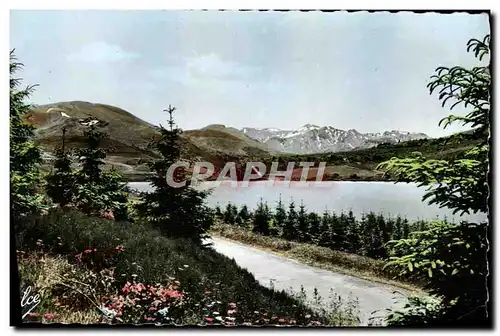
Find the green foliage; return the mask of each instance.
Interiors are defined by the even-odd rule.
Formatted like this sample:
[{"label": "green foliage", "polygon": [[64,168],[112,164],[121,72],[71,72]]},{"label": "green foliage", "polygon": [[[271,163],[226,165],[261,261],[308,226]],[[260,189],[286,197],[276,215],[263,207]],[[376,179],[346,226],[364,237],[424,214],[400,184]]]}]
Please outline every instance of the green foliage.
[{"label": "green foliage", "polygon": [[280,194],[277,206],[276,205],[275,213],[273,219],[273,230],[274,228],[273,234],[277,236],[281,235],[284,229],[286,223],[287,213],[281,198],[281,194]]},{"label": "green foliage", "polygon": [[299,242],[308,242],[310,241],[309,230],[309,225],[307,213],[305,207],[303,203],[300,204],[297,220],[298,236],[298,238],[297,236]]},{"label": "green foliage", "polygon": [[[488,319],[487,308],[487,241],[488,223],[462,223],[458,225],[437,221],[428,228],[420,232],[413,233],[410,238],[391,242],[393,259],[388,265],[404,266],[403,271],[413,277],[424,279],[426,283],[426,289],[439,300],[439,305],[429,308],[419,303],[417,308],[423,308],[425,313],[418,313],[416,308],[400,314],[392,315],[388,322],[402,324],[456,324],[485,323]],[[489,164],[489,131],[491,74],[488,66],[478,66],[468,70],[459,66],[451,68],[439,67],[428,86],[431,94],[439,89],[439,99],[443,101],[443,106],[452,101],[451,109],[461,104],[472,109],[464,116],[450,115],[440,121],[446,127],[456,121],[475,129],[475,134],[482,140],[479,144],[464,154],[463,158],[448,160],[427,160],[421,156],[404,159],[392,159],[381,164],[380,167],[394,174],[399,181],[409,181],[428,188],[423,199],[462,214],[467,213],[487,212],[489,191],[487,180]],[[467,51],[472,50],[479,61],[489,53],[490,38],[488,34],[483,41],[473,39],[469,41]],[[401,232],[398,227],[397,236]]]},{"label": "green foliage", "polygon": [[167,181],[167,170],[181,159],[181,141],[180,136],[182,131],[174,125],[172,114],[176,108],[169,107],[167,111],[170,117],[169,122],[169,130],[160,125],[160,136],[151,142],[150,147],[162,156],[157,160],[149,163],[150,170],[155,174],[149,178],[153,188],[152,192],[142,194],[142,201],[136,206],[139,216],[154,227],[160,229],[163,234],[170,237],[178,237],[190,239],[200,244],[204,238],[208,237],[207,232],[213,220],[204,202],[209,193],[208,191],[198,191],[191,187],[189,181],[186,181],[186,173],[183,167],[176,168],[173,178],[175,182],[186,182],[185,186],[177,187],[171,186]]},{"label": "green foliage", "polygon": [[254,214],[253,227],[253,232],[268,236],[270,233],[270,228],[269,223],[271,220],[272,216],[267,203],[263,203],[262,199],[261,199]]},{"label": "green foliage", "polygon": [[23,63],[18,63],[13,50],[10,53],[10,77],[9,79],[10,87],[10,167],[11,203],[11,214],[12,220],[16,223],[25,218],[45,208],[43,197],[38,188],[41,184],[41,177],[37,166],[42,163],[42,158],[40,150],[33,140],[34,134],[34,127],[23,122],[23,116],[33,107],[26,102],[34,90],[34,86],[28,86],[25,88],[20,88],[22,79],[14,76],[23,66]]},{"label": "green foliage", "polygon": [[[237,222],[241,225],[245,227],[252,216],[252,215],[249,211],[247,206],[245,205],[243,205],[239,211],[237,217],[238,215],[238,219]],[[237,207],[234,208],[237,210]]]},{"label": "green foliage", "polygon": [[226,207],[225,211],[223,215],[223,218],[226,223],[233,224],[237,224],[239,219],[238,216],[238,211],[237,207],[230,203],[228,203]]},{"label": "green foliage", "polygon": [[[112,261],[112,265],[116,279],[116,289],[120,290],[127,282],[131,274],[136,274],[135,280],[146,283],[163,283],[170,277],[180,280],[180,290],[190,299],[184,303],[192,309],[201,302],[205,302],[208,294],[211,302],[220,301],[221,308],[234,301],[238,306],[238,313],[244,318],[251,318],[256,310],[265,309],[269,316],[287,316],[296,319],[297,323],[302,323],[306,314],[317,316],[304,305],[282,291],[273,290],[260,285],[248,271],[238,266],[235,261],[218,253],[214,249],[201,247],[190,239],[169,238],[141,223],[115,222],[70,211],[66,212],[54,211],[45,216],[29,221],[25,229],[17,232],[17,247],[25,251],[37,249],[37,240],[41,238],[45,249],[54,254],[66,256],[72,263],[76,261],[76,252],[95,248],[97,252],[112,249],[123,248],[123,252],[118,254]],[[203,315],[201,311],[193,311],[192,314]]]},{"label": "green foliage", "polygon": [[[289,211],[285,210],[281,197],[274,212],[270,210],[266,203],[261,199],[255,212],[252,216],[253,232],[283,238],[289,241],[303,242],[310,243],[340,251],[352,253],[377,259],[386,259],[388,255],[387,243],[396,238],[409,238],[411,232],[426,230],[427,225],[426,221],[417,221],[410,224],[406,218],[396,217],[385,217],[381,214],[370,212],[362,215],[360,219],[356,218],[351,210],[346,213],[342,212],[338,215],[327,211],[320,215],[314,212],[307,212],[305,206],[301,205],[298,213],[295,209],[295,204],[292,200],[289,205]],[[240,226],[238,218],[232,222],[227,221],[221,211],[220,219],[227,224],[231,225]],[[235,214],[239,213],[237,207],[229,203],[226,207],[226,211]],[[242,206],[240,211],[248,211],[246,206]],[[281,222],[284,226],[283,230],[279,229]],[[289,238],[285,238],[283,234],[289,234]],[[216,207],[214,213],[218,212]]]},{"label": "green foliage", "polygon": [[292,200],[289,204],[289,208],[287,214],[284,226],[282,232],[282,238],[289,240],[296,240],[298,236],[298,215],[295,209],[295,204]]},{"label": "green foliage", "polygon": [[128,196],[128,192],[125,187],[126,183],[120,173],[114,169],[104,172],[101,167],[104,163],[106,156],[106,151],[100,147],[102,141],[107,135],[92,125],[83,133],[86,138],[87,147],[79,149],[77,153],[81,165],[81,169],[73,173],[75,183],[73,187],[75,191],[69,191],[69,193],[74,193],[74,202],[78,209],[89,215],[97,215],[103,212],[112,211],[116,220],[124,220],[128,218],[127,208]]},{"label": "green foliage", "polygon": [[56,149],[56,161],[55,159],[53,170],[46,178],[47,183],[46,188],[47,195],[52,199],[54,203],[58,204],[63,208],[74,201],[75,185],[76,179],[71,167],[72,161],[71,154],[64,150],[64,136],[65,130],[63,130],[63,146]]}]

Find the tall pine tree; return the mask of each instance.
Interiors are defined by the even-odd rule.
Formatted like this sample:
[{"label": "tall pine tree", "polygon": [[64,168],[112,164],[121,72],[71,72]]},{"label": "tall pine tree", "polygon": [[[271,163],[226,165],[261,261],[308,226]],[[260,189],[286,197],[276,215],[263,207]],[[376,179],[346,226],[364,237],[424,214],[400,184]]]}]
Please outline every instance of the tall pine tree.
[{"label": "tall pine tree", "polygon": [[273,227],[274,227],[277,234],[280,235],[282,234],[286,222],[287,214],[286,210],[282,201],[281,195],[280,193],[278,203],[276,208],[273,220]]},{"label": "tall pine tree", "polygon": [[[170,107],[165,111],[169,114],[168,129],[160,125],[160,136],[151,142],[150,146],[161,155],[160,159],[149,163],[149,167],[155,174],[148,179],[154,191],[142,194],[142,200],[137,206],[138,214],[149,223],[160,230],[165,236],[178,237],[189,239],[201,245],[204,238],[208,237],[207,231],[212,223],[212,218],[208,209],[205,204],[205,200],[209,193],[208,191],[198,191],[191,187],[188,180],[184,186],[179,187],[170,185],[167,181],[167,172],[170,166],[180,161],[181,157],[181,137],[182,130],[175,126],[173,118],[174,107]],[[186,171],[181,167],[177,167],[173,179],[177,182],[185,181]]]},{"label": "tall pine tree", "polygon": [[267,203],[263,203],[262,197],[254,214],[254,219],[253,232],[268,236],[270,233],[269,222],[272,218]]},{"label": "tall pine tree", "polygon": [[283,238],[289,240],[297,240],[298,238],[298,215],[295,209],[295,203],[291,200],[288,211],[287,216],[283,230],[282,235]]},{"label": "tall pine tree", "polygon": [[34,134],[34,127],[24,122],[23,118],[32,107],[26,101],[34,90],[34,86],[28,86],[24,88],[20,88],[22,79],[14,76],[23,67],[23,63],[18,63],[13,50],[10,53],[10,162],[11,211],[11,218],[16,226],[25,218],[45,208],[42,194],[38,190],[41,180],[41,176],[39,172],[38,165],[42,163],[42,158],[40,150],[33,140]]},{"label": "tall pine tree", "polygon": [[299,209],[297,221],[298,231],[298,236],[299,234],[298,240],[301,242],[306,242],[310,241],[309,231],[309,227],[308,218],[305,207],[302,200]]},{"label": "tall pine tree", "polygon": [[65,138],[66,128],[63,128],[62,133],[62,142],[61,147],[58,147],[56,151],[56,158],[52,172],[46,177],[47,182],[46,189],[47,195],[51,198],[54,203],[59,204],[59,206],[63,208],[74,201],[75,193],[75,175],[72,170],[72,161],[71,154],[65,150]]},{"label": "tall pine tree", "polygon": [[125,188],[126,183],[120,173],[113,169],[108,172],[103,172],[101,167],[104,163],[106,156],[106,151],[101,146],[102,140],[108,136],[105,133],[97,129],[95,125],[91,125],[84,133],[87,147],[82,148],[77,150],[81,169],[76,172],[76,180],[75,202],[78,208],[83,212],[90,215],[99,215],[106,211],[113,211],[116,220],[127,219],[127,210],[128,194]]}]

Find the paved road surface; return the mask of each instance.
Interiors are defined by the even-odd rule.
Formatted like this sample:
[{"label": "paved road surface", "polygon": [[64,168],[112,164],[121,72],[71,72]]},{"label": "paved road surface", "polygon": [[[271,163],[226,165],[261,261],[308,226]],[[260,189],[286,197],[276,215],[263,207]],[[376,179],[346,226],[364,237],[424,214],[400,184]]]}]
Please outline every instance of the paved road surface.
[{"label": "paved road surface", "polygon": [[[330,294],[330,289],[342,297],[348,297],[357,298],[361,321],[361,325],[367,325],[369,320],[370,316],[380,316],[386,314],[385,309],[390,308],[394,309],[402,306],[404,301],[395,302],[394,298],[400,298],[404,295],[393,291],[403,291],[394,287],[371,282],[354,277],[320,269],[299,263],[289,259],[281,257],[271,253],[221,238],[214,237],[212,240],[215,250],[233,259],[242,267],[251,272],[262,285],[270,287],[272,281],[277,290],[287,290],[291,289],[295,292],[299,292],[302,284],[309,296],[316,287],[323,298],[328,298]],[[381,311],[372,314],[376,309]]]}]

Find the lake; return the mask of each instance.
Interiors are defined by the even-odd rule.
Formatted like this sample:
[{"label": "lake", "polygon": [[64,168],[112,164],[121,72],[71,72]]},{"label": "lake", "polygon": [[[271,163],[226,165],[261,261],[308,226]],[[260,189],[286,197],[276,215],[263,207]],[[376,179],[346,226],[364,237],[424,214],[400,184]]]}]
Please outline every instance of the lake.
[{"label": "lake", "polygon": [[[219,204],[222,208],[229,202],[235,205],[240,206],[245,204],[251,209],[256,207],[261,198],[268,203],[269,207],[274,207],[280,196],[286,206],[292,198],[298,206],[302,201],[309,211],[322,212],[326,209],[337,213],[352,210],[356,217],[371,211],[393,216],[398,215],[404,216],[410,220],[444,218],[455,221],[462,219],[473,221],[481,221],[487,219],[485,214],[466,215],[461,218],[457,215],[452,215],[451,210],[422,202],[422,197],[425,192],[425,188],[418,188],[415,184],[384,182],[360,182],[340,181],[326,182],[292,183],[288,186],[283,183],[276,183],[270,185],[265,181],[250,182],[247,188],[240,183],[226,181],[217,186],[217,182],[203,182],[195,188],[204,190],[215,187],[207,201],[208,205],[213,206]],[[147,182],[130,182],[129,186],[133,189],[140,191],[148,191],[152,189]]]}]

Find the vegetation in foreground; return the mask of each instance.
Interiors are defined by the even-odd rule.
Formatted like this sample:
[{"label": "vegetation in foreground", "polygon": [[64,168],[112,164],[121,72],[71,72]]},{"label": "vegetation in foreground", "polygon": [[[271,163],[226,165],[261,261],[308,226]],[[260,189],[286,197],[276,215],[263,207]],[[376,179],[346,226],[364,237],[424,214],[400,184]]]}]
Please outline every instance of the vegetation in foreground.
[{"label": "vegetation in foreground", "polygon": [[320,314],[313,312],[302,302],[284,292],[280,292],[261,286],[249,272],[239,267],[235,262],[209,248],[200,246],[191,240],[166,238],[157,230],[149,229],[141,223],[118,222],[95,217],[89,217],[79,212],[58,210],[31,221],[17,234],[18,258],[22,290],[31,285],[32,292],[42,293],[42,301],[36,313],[30,316],[30,321],[40,321],[84,323],[153,323],[187,325],[209,325],[213,324],[234,325],[356,325],[356,315],[347,315],[343,306]]},{"label": "vegetation in foreground", "polygon": [[[417,298],[411,298],[403,311],[392,312],[387,319],[389,325],[420,325],[479,326],[486,327],[491,325],[491,300],[488,296],[488,255],[489,245],[487,237],[490,232],[489,222],[452,224],[441,221],[436,221],[424,231],[412,233],[411,238],[392,242],[392,247],[400,251],[387,266],[402,267],[403,274],[425,278],[425,288],[432,296],[434,302],[423,301]],[[418,183],[419,187],[426,187],[427,193],[423,196],[423,201],[452,209],[454,213],[489,213],[488,202],[490,191],[488,186],[490,141],[490,104],[491,72],[489,66],[480,64],[483,57],[490,55],[490,36],[486,35],[483,40],[472,39],[468,42],[467,51],[472,51],[479,62],[478,66],[468,69],[458,66],[450,68],[439,67],[428,86],[431,93],[438,92],[443,105],[451,103],[451,110],[457,106],[462,105],[470,110],[466,115],[451,114],[439,122],[445,127],[451,124],[458,123],[475,129],[481,141],[459,157],[451,159],[430,159],[420,155],[404,159],[393,158],[381,164],[379,168],[391,173],[398,181]]]},{"label": "vegetation in foreground", "polygon": [[[21,306],[25,319],[13,315],[13,324],[18,325],[23,322],[102,323],[122,324],[197,325],[297,325],[308,326],[331,325],[355,325],[359,322],[350,302],[347,308],[337,298],[328,309],[312,311],[301,296],[277,291],[261,286],[251,274],[203,243],[212,220],[211,212],[204,206],[205,193],[195,191],[188,185],[182,188],[170,188],[164,181],[166,168],[180,158],[179,129],[173,127],[172,117],[169,130],[160,126],[161,136],[153,139],[152,146],[159,158],[151,163],[153,189],[131,204],[121,173],[102,171],[106,153],[101,147],[106,135],[97,125],[90,125],[84,132],[86,147],[78,149],[79,169],[73,170],[74,153],[65,148],[65,128],[53,170],[44,177],[38,172],[42,160],[40,151],[33,141],[33,127],[23,122],[23,116],[31,107],[25,103],[32,89],[19,90],[20,80],[13,77],[22,64],[16,62],[11,52],[11,78],[10,82],[11,114],[11,218],[14,228],[11,239],[16,247],[17,265],[13,264],[11,270],[18,280],[21,301],[27,295],[40,295],[40,301],[34,312],[29,305]],[[20,302],[13,297],[13,304],[18,307]]]}]

